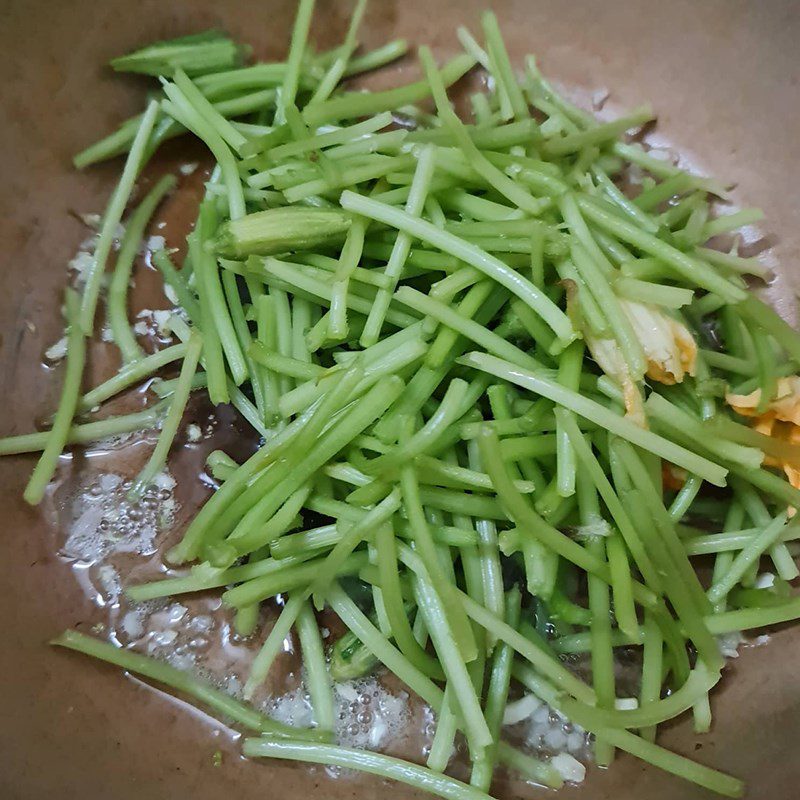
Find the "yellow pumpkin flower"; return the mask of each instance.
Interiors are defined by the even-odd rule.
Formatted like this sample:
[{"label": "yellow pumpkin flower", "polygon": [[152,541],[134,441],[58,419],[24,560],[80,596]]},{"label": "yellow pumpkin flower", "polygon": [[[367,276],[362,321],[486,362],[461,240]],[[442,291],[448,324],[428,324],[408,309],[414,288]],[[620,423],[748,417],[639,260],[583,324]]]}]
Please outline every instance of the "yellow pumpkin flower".
[{"label": "yellow pumpkin flower", "polygon": [[[761,390],[757,389],[746,395],[728,393],[725,398],[728,405],[739,414],[752,420],[751,427],[760,433],[796,445],[800,445],[800,375],[779,378],[775,395],[763,412],[757,411],[761,398]],[[796,488],[800,489],[800,469],[793,463],[767,455],[764,462],[766,465],[782,467],[790,483]]]},{"label": "yellow pumpkin flower", "polygon": [[[620,298],[619,304],[629,321],[642,347],[647,363],[646,375],[651,379],[669,385],[681,383],[687,375],[695,375],[697,346],[691,333],[683,324],[655,306]],[[584,337],[588,348],[599,367],[622,387],[627,416],[641,426],[646,428],[646,421],[641,394],[630,372],[617,341],[613,338],[595,337],[588,331],[584,331]]]}]

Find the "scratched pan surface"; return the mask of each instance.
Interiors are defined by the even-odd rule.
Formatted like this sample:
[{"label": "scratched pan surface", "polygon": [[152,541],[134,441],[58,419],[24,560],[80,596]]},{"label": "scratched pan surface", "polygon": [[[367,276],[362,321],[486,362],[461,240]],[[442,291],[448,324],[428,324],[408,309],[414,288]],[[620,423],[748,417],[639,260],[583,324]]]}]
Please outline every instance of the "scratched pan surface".
[{"label": "scratched pan surface", "polygon": [[[482,6],[495,7],[514,59],[535,51],[549,76],[585,94],[608,87],[616,104],[629,107],[650,100],[659,112],[659,134],[705,171],[736,184],[736,200],[765,209],[775,258],[789,277],[800,262],[800,6],[789,0],[740,2],[736,0],[604,2],[373,0],[363,38],[367,46],[398,36],[432,44],[441,58],[456,50],[455,25],[475,23]],[[152,40],[220,26],[253,46],[260,57],[283,58],[293,9],[292,2],[242,3],[206,0],[70,2],[6,0],[0,4],[0,154],[0,384],[2,391],[0,434],[23,432],[53,408],[56,384],[41,363],[42,350],[61,334],[57,312],[67,262],[86,232],[70,212],[101,210],[119,167],[117,163],[74,173],[68,157],[142,106],[143,81],[114,77],[101,66],[111,57]],[[32,460],[20,457],[0,461],[0,631],[0,796],[10,800],[140,798],[302,798],[314,790],[329,798],[413,797],[413,793],[370,779],[328,781],[324,773],[296,765],[251,763],[235,758],[236,744],[220,725],[115,670],[47,647],[46,640],[65,627],[92,621],[97,614],[57,554],[58,527],[19,499]],[[698,738],[685,723],[664,732],[663,743],[749,781],[749,797],[788,800],[800,793],[800,760],[795,756],[800,729],[800,633],[784,629],[766,647],[748,648],[726,672],[722,689],[714,694],[715,731]],[[621,756],[609,771],[591,770],[584,787],[562,791],[562,798],[702,798],[708,794]],[[321,0],[313,29],[320,47],[339,41],[350,3]],[[185,186],[166,210],[168,241],[182,234],[195,195]],[[190,460],[178,454],[179,491],[186,515],[202,500]],[[524,785],[502,782],[495,789],[504,797],[542,797]],[[93,366],[96,378],[113,367],[100,351]],[[222,766],[213,767],[211,754],[219,748],[224,754]],[[222,425],[229,438],[238,435],[233,423]],[[407,65],[391,72],[396,78],[415,69]],[[780,288],[776,298],[785,304],[789,290]]]}]

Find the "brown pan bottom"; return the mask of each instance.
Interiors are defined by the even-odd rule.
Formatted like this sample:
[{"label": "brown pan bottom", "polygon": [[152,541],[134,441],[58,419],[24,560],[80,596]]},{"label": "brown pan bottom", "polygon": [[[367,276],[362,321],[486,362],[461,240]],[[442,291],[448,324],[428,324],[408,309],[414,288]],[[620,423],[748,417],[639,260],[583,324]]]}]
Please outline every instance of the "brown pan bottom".
[{"label": "brown pan bottom", "polygon": [[[590,92],[609,86],[615,104],[629,107],[650,100],[659,113],[659,134],[708,173],[737,184],[737,201],[764,208],[775,240],[772,252],[786,273],[794,272],[800,255],[800,61],[796,44],[800,31],[800,5],[792,0],[675,2],[524,2],[373,0],[365,29],[365,46],[399,36],[433,45],[440,58],[456,50],[455,26],[476,23],[478,11],[490,4],[497,12],[514,59],[535,51],[549,76]],[[83,175],[71,170],[68,157],[142,105],[143,82],[114,76],[100,66],[111,57],[148,41],[217,26],[254,45],[258,56],[283,58],[294,2],[241,3],[205,0],[72,2],[6,0],[0,6],[0,141],[4,175],[0,188],[0,384],[3,388],[2,435],[23,432],[52,409],[56,387],[41,364],[41,352],[61,334],[57,311],[67,263],[86,231],[70,213],[101,210],[119,165],[96,166]],[[114,670],[47,647],[46,640],[63,629],[93,619],[96,612],[56,553],[58,536],[41,512],[24,507],[20,496],[32,461],[23,457],[0,460],[3,530],[0,539],[0,604],[3,636],[0,659],[0,796],[11,800],[125,798],[300,798],[315,790],[331,798],[410,797],[413,793],[369,779],[328,781],[323,771],[279,763],[258,764],[238,759],[234,742],[222,726]],[[715,731],[698,738],[685,723],[663,733],[663,743],[749,781],[749,797],[788,800],[798,795],[800,764],[795,750],[800,730],[800,636],[789,630],[776,633],[767,647],[749,648],[726,672],[723,688],[714,696]],[[708,795],[623,756],[608,772],[591,771],[584,787],[562,790],[560,798],[700,798]],[[321,47],[340,40],[351,3],[322,0],[313,28]],[[166,236],[180,236],[194,193],[189,185],[172,202]],[[202,496],[187,479],[178,488],[188,514]],[[520,784],[497,785],[500,796],[537,796]],[[93,377],[98,380],[111,365],[98,354]],[[212,753],[223,750],[222,766],[212,765]],[[785,288],[778,291],[780,304],[790,300]],[[176,470],[190,474],[194,464]]]}]

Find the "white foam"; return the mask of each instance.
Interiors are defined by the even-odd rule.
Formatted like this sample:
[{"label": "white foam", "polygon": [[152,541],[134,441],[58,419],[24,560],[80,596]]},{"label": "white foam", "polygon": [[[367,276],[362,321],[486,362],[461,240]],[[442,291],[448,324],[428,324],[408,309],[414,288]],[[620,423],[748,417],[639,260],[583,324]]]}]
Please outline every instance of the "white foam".
[{"label": "white foam", "polygon": [[109,472],[94,476],[90,484],[79,490],[72,505],[73,517],[67,528],[67,535],[62,550],[65,556],[84,562],[99,563],[113,552],[136,552],[142,554],[152,552],[157,534],[172,523],[176,507],[173,494],[174,480],[168,473],[162,472],[156,478],[156,488],[147,491],[139,502],[131,503],[127,497],[128,486],[120,475]]},{"label": "white foam", "polygon": [[[381,685],[374,677],[334,683],[334,734],[339,745],[357,748],[378,749],[396,738],[410,724],[410,716],[407,693],[394,694]],[[272,699],[267,705],[266,710],[271,717],[286,724],[298,726],[310,726],[313,721],[313,710],[310,696],[303,683],[293,690]]]}]

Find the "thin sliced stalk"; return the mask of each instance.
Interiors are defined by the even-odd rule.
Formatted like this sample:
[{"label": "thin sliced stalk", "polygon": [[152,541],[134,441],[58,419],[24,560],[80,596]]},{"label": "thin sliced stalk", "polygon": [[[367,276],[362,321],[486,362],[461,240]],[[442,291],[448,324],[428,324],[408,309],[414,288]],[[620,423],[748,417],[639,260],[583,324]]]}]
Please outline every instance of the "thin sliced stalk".
[{"label": "thin sliced stalk", "polygon": [[[641,683],[639,697],[639,706],[644,707],[655,702],[660,698],[661,692],[663,669],[663,638],[659,626],[651,613],[645,613],[643,631],[644,635],[643,646]],[[656,733],[656,725],[641,728],[638,734],[648,741],[654,742]]]},{"label": "thin sliced stalk", "polygon": [[575,336],[571,324],[565,314],[536,287],[527,279],[510,269],[505,264],[479,248],[423,220],[415,218],[398,209],[345,190],[340,199],[342,207],[403,231],[473,266],[509,290],[539,314],[563,341],[568,341]]},{"label": "thin sliced stalk", "polygon": [[778,382],[776,356],[772,346],[772,340],[768,333],[756,325],[751,325],[750,330],[757,370],[760,394],[759,400],[756,410],[757,414],[763,414],[768,408],[777,392]]},{"label": "thin sliced stalk", "polygon": [[525,212],[533,216],[537,216],[550,205],[549,201],[533,197],[527,190],[490,162],[474,144],[464,125],[450,107],[445,88],[429,49],[423,46],[419,50],[419,56],[424,68],[441,120],[453,135],[469,166],[476,172],[493,188]]},{"label": "thin sliced stalk", "polygon": [[351,58],[344,72],[345,77],[374,70],[403,57],[408,52],[409,46],[405,39],[395,39],[361,55]]},{"label": "thin sliced stalk", "polygon": [[302,592],[296,592],[291,595],[274,624],[267,638],[252,663],[250,673],[244,685],[243,694],[245,699],[251,699],[258,688],[264,682],[275,659],[282,650],[284,641],[295,623],[306,601],[305,596]]},{"label": "thin sliced stalk", "polygon": [[321,566],[317,575],[311,585],[310,589],[313,595],[324,596],[328,585],[334,579],[344,561],[364,539],[368,538],[373,531],[378,530],[387,523],[399,508],[401,503],[399,491],[395,490],[364,515],[360,521],[346,528],[341,538],[330,552]]},{"label": "thin sliced stalk", "polygon": [[594,145],[601,145],[611,140],[616,139],[627,130],[638,127],[654,119],[654,115],[650,106],[646,105],[636,109],[629,114],[607,123],[599,123],[586,130],[568,134],[562,137],[550,139],[542,145],[542,150],[549,156],[562,156],[583,150]]},{"label": "thin sliced stalk", "polygon": [[272,575],[303,564],[313,558],[317,554],[312,552],[287,557],[283,559],[275,559],[267,558],[224,569],[217,568],[206,562],[194,566],[188,575],[140,584],[129,587],[125,592],[131,600],[138,602],[181,594],[192,593],[225,586],[231,583],[247,581],[261,576]]},{"label": "thin sliced stalk", "polygon": [[363,613],[341,588],[338,583],[329,587],[327,594],[328,602],[344,623],[377,658],[383,664],[437,712],[441,707],[443,696],[442,690],[402,655],[398,649],[388,641]]},{"label": "thin sliced stalk", "polygon": [[207,200],[201,206],[194,234],[188,237],[190,254],[193,262],[200,309],[200,326],[205,330],[204,343],[203,363],[208,383],[208,393],[212,404],[217,405],[229,402],[230,396],[228,392],[224,356],[219,332],[215,323],[211,296],[213,288],[212,282],[207,276],[212,277],[217,268],[212,254],[205,249],[205,243],[210,237],[216,221],[213,207]]},{"label": "thin sliced stalk", "polygon": [[355,124],[338,128],[334,130],[285,143],[277,146],[268,151],[269,158],[277,163],[288,158],[312,151],[356,141],[363,137],[387,127],[392,123],[392,114],[387,111]]},{"label": "thin sliced stalk", "polygon": [[219,113],[182,69],[177,69],[173,76],[173,81],[193,107],[230,147],[239,152],[248,141],[246,137],[234,128],[231,124],[223,115]]},{"label": "thin sliced stalk", "polygon": [[645,403],[651,419],[662,421],[672,427],[678,428],[685,435],[702,443],[702,448],[721,460],[735,463],[747,469],[758,469],[763,461],[763,453],[758,450],[725,440],[718,440],[707,436],[703,438],[705,431],[703,423],[688,412],[654,392]]},{"label": "thin sliced stalk", "polygon": [[643,189],[633,201],[642,211],[651,211],[663,203],[693,188],[693,176],[683,172],[678,173],[655,184],[651,187]]},{"label": "thin sliced stalk", "polygon": [[343,45],[335,60],[331,64],[306,106],[310,106],[325,101],[330,96],[345,73],[351,57],[357,46],[357,35],[366,7],[367,0],[358,0],[356,6],[351,15],[350,21]]},{"label": "thin sliced stalk", "polygon": [[104,215],[99,238],[95,249],[93,262],[88,275],[81,303],[81,327],[86,337],[92,334],[95,312],[108,257],[112,248],[114,235],[131,193],[135,181],[145,161],[145,150],[158,114],[159,108],[157,101],[151,101],[140,122],[120,179],[110,199]]},{"label": "thin sliced stalk", "polygon": [[800,618],[800,598],[793,598],[779,605],[761,608],[749,608],[732,611],[717,613],[706,618],[706,624],[710,632],[715,635],[721,635],[727,633],[765,627],[795,620]]},{"label": "thin sliced stalk", "polygon": [[486,40],[489,55],[496,68],[495,78],[503,88],[508,97],[515,117],[519,119],[529,118],[528,106],[515,76],[495,14],[491,12],[485,12],[482,16],[481,20]]},{"label": "thin sliced stalk", "polygon": [[[498,545],[497,527],[493,520],[478,517],[474,522],[475,527],[478,537],[478,556],[480,560],[481,579],[483,591],[483,603],[490,611],[498,616],[503,616],[506,605],[506,599],[504,595],[502,567],[500,561]],[[482,467],[477,444],[470,442],[467,447],[469,464],[472,469],[477,469]],[[494,647],[494,636],[490,631],[487,636],[487,647]]]},{"label": "thin sliced stalk", "polygon": [[120,350],[124,363],[143,357],[144,353],[138,344],[128,321],[127,308],[128,290],[133,264],[148,222],[165,194],[175,186],[176,180],[174,176],[166,175],[157,183],[129,218],[108,289],[107,304],[107,316],[114,340]]},{"label": "thin sliced stalk", "polygon": [[757,369],[757,365],[742,358],[726,353],[707,350],[701,351],[703,357],[710,366],[728,372],[749,377],[755,375]]},{"label": "thin sliced stalk", "polygon": [[[277,352],[285,357],[290,357],[292,350],[292,340],[291,335],[292,329],[291,308],[288,295],[284,290],[272,287],[269,294],[272,299],[272,311],[273,317],[272,324]],[[278,375],[278,391],[283,396],[293,388],[294,383],[288,375]]]},{"label": "thin sliced stalk", "polygon": [[[72,424],[67,435],[66,444],[89,444],[120,435],[154,428],[159,425],[164,413],[164,403],[159,403],[154,406],[139,412],[107,418],[88,423]],[[44,450],[50,437],[50,431],[37,432],[0,438],[0,456],[35,452]]]},{"label": "thin sliced stalk", "polygon": [[694,473],[716,486],[724,486],[727,470],[677,444],[640,427],[611,410],[590,399],[569,390],[541,374],[535,374],[486,353],[471,353],[459,359],[462,363],[501,378],[545,397],[587,419],[594,422],[636,445]]},{"label": "thin sliced stalk", "polygon": [[[507,701],[514,655],[513,649],[506,643],[501,643],[495,649],[493,654],[484,708],[486,722],[492,735],[493,743],[486,751],[483,759],[473,764],[470,783],[483,791],[489,790],[498,754],[503,717]],[[517,628],[519,624],[521,598],[519,589],[511,589],[505,599],[506,616],[504,621],[512,628]]]},{"label": "thin sliced stalk", "polygon": [[708,596],[712,603],[719,603],[742,578],[752,564],[769,548],[779,539],[786,524],[786,514],[780,514],[773,520],[738,553],[727,573],[714,582],[708,591]]},{"label": "thin sliced stalk", "polygon": [[444,678],[444,674],[439,663],[426,652],[416,641],[404,608],[397,562],[397,553],[394,533],[391,526],[384,525],[376,529],[375,538],[377,550],[377,561],[386,612],[397,647],[409,661],[415,664],[426,674],[433,679],[440,680]]},{"label": "thin sliced stalk", "polygon": [[[419,469],[419,477],[422,482],[455,488],[489,491],[493,489],[491,480],[487,474],[453,464],[444,462],[431,456],[421,455],[414,459]],[[515,480],[514,484],[520,493],[527,494],[535,492],[536,488],[534,482],[522,480]]]},{"label": "thin sliced stalk", "polygon": [[[649,742],[629,731],[617,728],[603,728],[582,724],[586,722],[580,714],[575,715],[575,707],[571,708],[573,721],[582,726],[590,729],[599,738],[659,768],[723,795],[731,797],[741,797],[745,787],[741,781],[718,771],[704,766]],[[557,707],[561,705],[558,696],[529,668],[515,667],[514,674],[525,686],[539,696]]]},{"label": "thin sliced stalk", "polygon": [[469,386],[467,382],[455,377],[450,383],[436,411],[420,429],[406,440],[390,451],[365,465],[365,471],[374,475],[380,475],[410,461],[420,454],[427,452],[446,430],[452,426],[464,414],[463,407]]},{"label": "thin sliced stalk", "polygon": [[614,289],[616,293],[630,300],[662,306],[667,308],[678,309],[691,303],[695,294],[689,289],[654,283],[627,277],[621,277],[614,282]]},{"label": "thin sliced stalk", "polygon": [[[592,637],[591,658],[593,684],[599,708],[613,708],[616,695],[614,669],[614,660],[611,639],[611,630],[609,592],[608,585],[598,578],[590,575],[588,579],[589,607],[591,614],[591,633]],[[614,758],[614,748],[599,738],[595,744],[595,757],[599,765],[609,765]],[[601,537],[590,537],[588,548],[596,557],[603,559],[605,552],[605,545]],[[584,471],[578,478],[586,483],[590,480]],[[582,512],[582,521],[584,525],[592,521]],[[590,482],[591,491],[596,491]]]},{"label": "thin sliced stalk", "polygon": [[261,343],[255,342],[248,348],[248,352],[255,361],[281,374],[285,374],[303,381],[316,380],[327,372],[326,368],[309,362],[287,357],[275,351],[269,350]]},{"label": "thin sliced stalk", "polygon": [[[464,338],[472,340],[477,336],[485,343],[491,341],[494,345],[503,347],[510,353],[509,348],[499,344],[497,334],[487,337],[485,327],[476,328],[477,323],[473,318],[493,305],[501,299],[490,281],[481,280],[482,275],[476,271],[477,279],[455,309],[449,308],[444,298],[434,297],[432,288],[429,298],[441,303],[441,306],[433,306],[425,300],[422,301],[427,309],[438,308],[440,313],[426,315],[425,324],[433,328],[439,323],[436,337],[431,344],[425,360],[427,366],[435,370],[442,368],[452,357],[454,350],[460,343],[460,332],[471,331],[472,335]],[[519,360],[520,354],[516,352],[514,360]],[[447,325],[445,320],[449,320],[453,325]],[[405,287],[399,291],[411,288]],[[457,317],[463,318],[462,322]]]},{"label": "thin sliced stalk", "polygon": [[494,354],[518,365],[530,369],[541,369],[539,362],[505,339],[428,295],[422,293],[410,286],[403,286],[393,295],[398,301],[419,312],[433,318]]},{"label": "thin sliced stalk", "polygon": [[102,402],[150,376],[166,365],[185,357],[187,346],[184,342],[165,348],[123,367],[116,375],[88,392],[82,396],[78,405],[79,410],[87,411],[97,406]]},{"label": "thin sliced stalk", "polygon": [[313,309],[311,303],[305,298],[298,297],[293,299],[292,310],[292,331],[291,350],[292,358],[303,363],[311,364],[312,360],[310,352],[307,346],[306,336],[312,324]]},{"label": "thin sliced stalk", "polygon": [[454,752],[454,740],[459,724],[459,718],[453,706],[452,689],[446,686],[442,705],[436,721],[436,729],[426,763],[428,769],[440,773],[445,771]]},{"label": "thin sliced stalk", "polygon": [[302,62],[307,45],[307,40],[315,3],[314,0],[300,0],[295,17],[286,64],[286,70],[279,94],[278,106],[275,118],[275,124],[280,125],[286,121],[286,109],[295,104],[295,100],[299,83]]},{"label": "thin sliced stalk", "polygon": [[683,486],[674,499],[669,508],[669,513],[674,522],[678,523],[688,511],[701,488],[703,481],[696,476],[690,475],[687,478]]},{"label": "thin sliced stalk", "polygon": [[[732,529],[726,523],[724,532],[690,537],[684,540],[685,549],[689,556],[729,553],[741,550],[748,546],[761,532],[761,528],[755,528],[742,530]],[[796,525],[788,525],[780,537],[778,541],[795,541],[800,535],[800,528]]]},{"label": "thin sliced stalk", "polygon": [[648,233],[632,223],[609,212],[594,199],[581,195],[577,200],[582,213],[598,226],[622,241],[626,242],[659,259],[674,269],[689,282],[715,293],[729,302],[739,302],[745,298],[744,291],[716,273],[706,265]]},{"label": "thin sliced stalk", "polygon": [[453,699],[457,706],[469,744],[471,756],[474,760],[481,757],[485,748],[490,746],[493,740],[483,715],[479,700],[464,661],[459,657],[460,649],[448,621],[445,607],[441,602],[440,594],[434,589],[427,571],[418,560],[415,584],[415,595],[418,607],[423,616],[440,662],[444,669]]},{"label": "thin sliced stalk", "polygon": [[498,743],[498,758],[503,764],[519,773],[528,780],[556,789],[563,788],[564,780],[561,775],[549,761],[540,760],[516,749],[501,739]]},{"label": "thin sliced stalk", "polygon": [[241,415],[261,437],[267,437],[271,433],[265,425],[258,409],[240,389],[234,384],[232,380],[227,379],[226,384],[226,388],[229,398],[229,402]]},{"label": "thin sliced stalk", "polygon": [[721,415],[717,416],[705,424],[710,435],[717,435],[744,445],[762,450],[765,454],[790,463],[796,466],[800,466],[800,446],[781,441],[761,433],[747,426]]},{"label": "thin sliced stalk", "polygon": [[[391,294],[402,276],[411,245],[411,237],[408,233],[400,232],[395,239],[385,272],[392,282],[390,286],[377,292],[374,303],[370,311],[360,340],[363,347],[367,347],[376,343],[380,335],[384,319],[391,300]],[[434,159],[435,149],[428,145],[420,152],[405,209],[406,213],[414,217],[420,216],[428,193],[435,165]]]},{"label": "thin sliced stalk", "polygon": [[491,800],[487,794],[449,777],[404,760],[364,750],[352,749],[330,745],[308,745],[299,742],[285,744],[278,740],[252,738],[246,740],[243,747],[244,754],[249,757],[267,757],[307,762],[357,770],[406,784],[414,789],[426,792],[448,800]]},{"label": "thin sliced stalk", "polygon": [[[570,497],[575,493],[576,471],[575,453],[559,416],[556,420],[556,487],[558,494],[562,497]],[[563,352],[559,362],[557,378],[560,383],[570,389],[576,391],[580,388],[580,378],[583,362],[584,346],[579,342],[574,342]]]},{"label": "thin sliced stalk", "polygon": [[[551,644],[554,651],[560,654],[569,654],[588,653],[591,648],[591,633],[587,632],[564,635],[552,640]],[[632,645],[642,645],[643,639],[643,631],[641,625],[632,637],[628,636],[617,628],[613,628],[611,634],[612,647],[628,647]]]},{"label": "thin sliced stalk", "polygon": [[535,538],[543,545],[584,570],[597,575],[607,582],[610,580],[610,574],[605,563],[596,558],[582,546],[544,521],[536,512],[528,501],[515,488],[503,461],[496,433],[487,427],[478,437],[478,443],[482,459],[503,505],[516,524],[519,531],[525,535]]},{"label": "thin sliced stalk", "polygon": [[150,483],[164,466],[185,410],[191,389],[191,383],[197,368],[203,344],[202,336],[195,330],[187,343],[186,352],[179,377],[171,400],[169,410],[163,422],[158,441],[149,459],[135,480],[130,491],[130,497],[140,497]]},{"label": "thin sliced stalk", "polygon": [[[364,93],[360,92],[348,92],[306,109],[303,116],[307,124],[312,127],[334,120],[349,119],[367,116],[417,102],[430,96],[430,86],[425,79],[411,84],[379,92]],[[471,69],[475,63],[473,57],[466,54],[459,54],[441,69],[442,78],[446,85],[453,84]]]},{"label": "thin sliced stalk", "polygon": [[649,233],[654,234],[658,233],[658,225],[653,218],[646,214],[640,206],[630,199],[611,181],[606,173],[598,165],[592,166],[592,172],[599,185],[612,201],[634,222]]},{"label": "thin sliced stalk", "polygon": [[310,603],[305,601],[300,610],[296,623],[308,685],[316,726],[324,731],[334,731],[334,705],[333,688],[327,666],[319,627]]},{"label": "thin sliced stalk", "polygon": [[[272,473],[266,473],[264,482],[253,486],[248,500],[255,500],[236,525],[232,537],[247,536],[274,512],[285,496],[307,481],[332,458],[378,418],[397,396],[402,387],[402,382],[397,376],[379,381],[356,402],[342,412],[341,417],[332,424],[315,440],[308,429],[313,425],[330,423],[321,416],[318,423],[313,417],[303,433],[307,438],[296,442],[298,453],[292,458],[284,459]],[[320,405],[320,411],[324,410],[324,405]]]},{"label": "thin sliced stalk", "polygon": [[[466,51],[475,57],[494,82],[492,96],[496,99],[497,111],[493,112],[487,95],[480,93],[470,96],[473,101],[473,108],[478,103],[475,113],[477,119],[488,122],[498,115],[501,120],[507,120],[513,118],[514,112],[505,82],[499,78],[499,71],[497,62],[496,53],[489,54],[482,48],[465,27],[461,26],[457,31],[459,40]],[[482,98],[483,103],[476,98]]]},{"label": "thin sliced stalk", "polygon": [[151,257],[152,262],[162,274],[165,284],[172,288],[178,300],[178,304],[188,315],[191,320],[197,324],[200,320],[200,312],[197,298],[189,288],[183,276],[174,266],[167,251],[162,249],[153,253]]},{"label": "thin sliced stalk", "polygon": [[738,211],[728,215],[723,215],[709,221],[705,224],[699,237],[699,240],[704,241],[720,234],[746,226],[762,220],[765,216],[760,209],[750,208]]},{"label": "thin sliced stalk", "polygon": [[766,280],[772,274],[772,270],[756,258],[745,258],[732,254],[705,247],[695,248],[694,255],[709,262],[715,266],[725,268],[741,274],[753,275]]},{"label": "thin sliced stalk", "polygon": [[636,637],[639,627],[635,609],[630,566],[623,538],[618,533],[614,532],[606,539],[606,547],[612,586],[614,615],[621,631],[626,635],[632,638]]},{"label": "thin sliced stalk", "polygon": [[[207,201],[202,204],[200,212],[202,237],[198,240],[198,256],[195,266],[198,284],[201,289],[201,304],[204,308],[203,329],[213,328],[218,338],[230,370],[232,380],[236,386],[240,386],[249,375],[247,365],[223,292],[219,270],[213,254],[206,249],[206,242],[216,226],[216,216],[211,204]],[[205,309],[209,314],[206,320]],[[210,353],[206,352],[207,359]]]},{"label": "thin sliced stalk", "polygon": [[573,244],[571,251],[573,263],[599,306],[608,320],[610,328],[620,347],[633,380],[639,380],[644,374],[647,368],[647,362],[641,345],[630,321],[622,309],[612,288],[588,254],[579,244]]},{"label": "thin sliced stalk", "polygon": [[688,710],[701,697],[719,681],[720,673],[708,670],[701,664],[692,670],[687,681],[667,697],[653,701],[645,706],[629,710],[609,710],[598,707],[590,707],[572,700],[564,699],[560,701],[561,708],[573,719],[580,719],[585,726],[591,730],[602,728],[610,729],[648,727],[668,720]]},{"label": "thin sliced stalk", "polygon": [[[260,344],[271,351],[277,352],[278,344],[275,301],[273,297],[265,293],[261,293],[255,299],[257,330],[257,337]],[[261,375],[264,386],[264,397],[265,407],[272,418],[276,420],[279,416],[279,403],[280,395],[278,374],[272,370],[265,370]]]},{"label": "thin sliced stalk", "polygon": [[81,313],[79,296],[73,289],[67,289],[65,299],[67,326],[67,352],[64,379],[57,409],[41,455],[29,479],[23,494],[24,501],[32,505],[38,505],[43,498],[48,484],[56,471],[59,459],[69,436],[75,413],[79,406],[78,401],[86,355],[86,343],[81,327]]},{"label": "thin sliced stalk", "polygon": [[272,720],[207,683],[196,678],[165,663],[129,650],[98,640],[74,630],[68,630],[51,641],[51,644],[73,650],[113,664],[133,673],[144,676],[198,700],[223,716],[251,730],[277,737],[320,739],[320,735],[306,729],[291,727]]},{"label": "thin sliced stalk", "polygon": [[258,624],[260,612],[260,604],[254,604],[252,605],[238,609],[235,615],[234,622],[234,626],[236,633],[240,636],[246,637],[253,634]]},{"label": "thin sliced stalk", "polygon": [[442,568],[437,549],[432,537],[423,509],[423,502],[415,471],[412,466],[404,466],[400,472],[400,482],[406,514],[414,542],[427,571],[430,575],[443,604],[448,625],[456,638],[462,659],[467,663],[477,658],[477,646],[470,624],[458,602],[455,585],[448,580]]},{"label": "thin sliced stalk", "polygon": [[347,320],[347,310],[346,299],[350,279],[362,256],[366,226],[366,222],[360,217],[354,220],[348,232],[337,266],[331,294],[331,304],[328,319],[328,338],[333,341],[339,341],[347,338],[349,331]]},{"label": "thin sliced stalk", "polygon": [[236,277],[233,273],[224,270],[221,277],[222,286],[233,325],[246,364],[255,403],[261,421],[266,424],[270,423],[271,419],[266,409],[264,385],[260,375],[260,368],[251,355],[251,349],[253,345],[251,333],[246,318],[240,295]]},{"label": "thin sliced stalk", "polygon": [[288,558],[301,553],[311,553],[315,555],[317,550],[327,550],[335,545],[342,538],[342,534],[336,524],[329,524],[285,535],[270,544],[270,551],[273,558],[280,559]]},{"label": "thin sliced stalk", "polygon": [[228,207],[231,219],[237,219],[246,215],[244,195],[235,157],[228,145],[217,132],[191,104],[180,89],[173,84],[164,84],[164,91],[170,96],[170,100],[163,100],[160,105],[168,114],[203,141],[211,152],[217,162],[227,190]]}]

